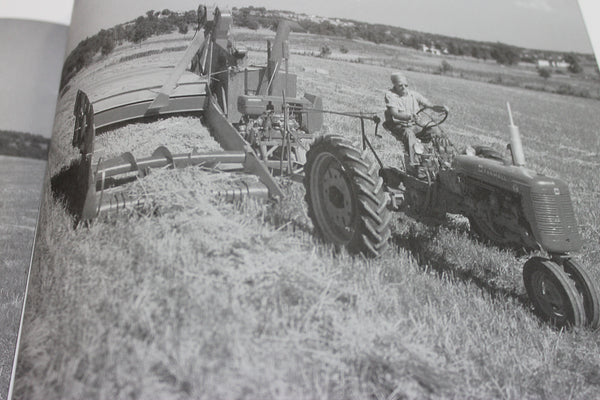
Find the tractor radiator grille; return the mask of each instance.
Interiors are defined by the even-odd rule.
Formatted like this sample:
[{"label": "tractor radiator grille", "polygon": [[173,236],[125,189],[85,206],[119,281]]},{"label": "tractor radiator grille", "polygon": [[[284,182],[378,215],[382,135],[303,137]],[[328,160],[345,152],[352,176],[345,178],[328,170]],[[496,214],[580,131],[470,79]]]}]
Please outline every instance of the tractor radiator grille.
[{"label": "tractor radiator grille", "polygon": [[570,197],[568,193],[558,195],[542,193],[532,193],[533,208],[538,229],[541,234],[551,236],[559,236],[563,237],[568,236],[573,233],[577,233],[577,226],[573,209]]}]

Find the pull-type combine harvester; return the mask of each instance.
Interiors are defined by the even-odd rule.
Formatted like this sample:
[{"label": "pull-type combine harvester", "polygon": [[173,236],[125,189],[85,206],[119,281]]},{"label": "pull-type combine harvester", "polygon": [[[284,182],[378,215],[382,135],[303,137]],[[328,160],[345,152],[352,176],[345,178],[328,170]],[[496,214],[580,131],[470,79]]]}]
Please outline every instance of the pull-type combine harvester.
[{"label": "pull-type combine harvester", "polygon": [[[260,183],[244,184],[223,194],[226,198],[239,199],[250,196],[274,199],[283,198],[283,193],[273,175],[303,178],[309,215],[313,222],[315,234],[339,247],[346,247],[350,252],[376,256],[384,249],[391,234],[389,225],[393,211],[406,211],[417,216],[438,216],[453,212],[468,217],[473,229],[488,242],[502,246],[546,251],[549,257],[533,257],[524,264],[523,276],[526,290],[540,316],[559,326],[567,325],[600,327],[600,305],[598,291],[585,270],[570,254],[582,248],[567,184],[559,179],[545,177],[525,167],[518,129],[511,124],[512,160],[504,158],[490,149],[480,148],[473,154],[457,155],[448,149],[448,141],[419,143],[415,151],[427,177],[419,176],[404,165],[385,167],[365,133],[365,119],[375,122],[375,136],[380,120],[376,114],[358,113],[337,113],[361,119],[362,152],[341,136],[314,137],[322,127],[324,111],[320,97],[308,94],[297,98],[296,76],[288,72],[289,51],[287,41],[291,26],[286,22],[280,23],[273,44],[268,43],[266,67],[247,66],[245,53],[235,49],[229,38],[232,16],[217,9],[211,17],[202,6],[197,13],[205,35],[196,35],[180,61],[161,86],[149,86],[157,71],[138,72],[124,91],[91,103],[86,94],[79,90],[76,98],[73,146],[79,148],[81,156],[73,165],[75,181],[71,183],[68,202],[78,221],[88,221],[107,211],[135,206],[137,201],[131,200],[118,189],[119,184],[147,174],[150,169],[166,167],[179,168],[194,165],[256,175]],[[183,113],[201,114],[211,134],[225,151],[209,153],[172,154],[166,147],[160,147],[148,158],[136,159],[130,152],[109,160],[96,160],[94,156],[94,138],[97,130],[104,130],[133,121]],[[433,120],[425,126],[440,124],[447,116],[447,112],[437,122]],[[369,150],[378,162],[366,161]]]},{"label": "pull-type combine harvester", "polygon": [[[82,90],[77,93],[74,112],[75,126],[72,144],[81,151],[78,176],[78,192],[72,208],[80,221],[94,219],[100,213],[134,206],[120,191],[111,190],[120,183],[129,181],[132,173],[146,174],[149,169],[170,166],[178,168],[194,165],[231,171],[242,171],[259,176],[260,182],[251,186],[245,185],[224,195],[236,197],[253,196],[274,198],[283,197],[282,193],[271,172],[294,176],[302,171],[307,149],[316,131],[322,127],[322,112],[309,112],[323,109],[320,97],[305,94],[303,98],[297,98],[296,75],[288,72],[287,60],[289,56],[287,41],[291,24],[287,22],[280,24],[273,45],[269,43],[267,67],[247,66],[246,54],[235,49],[230,39],[231,15],[217,10],[210,18],[202,6],[198,12],[202,17],[199,22],[204,28],[204,36],[198,32],[187,49],[183,57],[165,80],[163,67],[138,71],[134,78],[123,82],[128,87],[122,92],[91,102]],[[113,159],[99,160],[94,159],[94,138],[96,133],[130,122],[177,114],[189,114],[202,115],[211,135],[225,151],[206,154],[173,154],[165,147],[158,148],[149,158],[137,159],[129,152]],[[162,78],[164,83],[161,87],[148,84]]]}]

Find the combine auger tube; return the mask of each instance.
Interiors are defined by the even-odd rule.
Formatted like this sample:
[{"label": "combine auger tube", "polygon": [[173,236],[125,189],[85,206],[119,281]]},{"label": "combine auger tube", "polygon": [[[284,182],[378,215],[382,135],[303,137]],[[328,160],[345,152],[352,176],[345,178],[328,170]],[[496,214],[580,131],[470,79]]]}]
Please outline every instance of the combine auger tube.
[{"label": "combine auger tube", "polygon": [[[114,158],[98,161],[94,166],[92,158],[94,147],[94,110],[84,91],[78,91],[74,113],[76,120],[72,144],[80,150],[81,156],[71,167],[70,179],[76,181],[65,183],[75,187],[71,192],[69,209],[74,213],[78,221],[89,221],[104,212],[123,210],[142,205],[143,200],[129,198],[121,191],[114,190],[115,187],[147,175],[150,170],[157,168],[183,168],[191,166],[200,166],[208,170],[250,173],[257,176],[261,182],[248,183],[241,181],[238,187],[215,193],[218,197],[233,201],[248,197],[267,198],[282,198],[283,193],[267,169],[250,147],[223,118],[217,107],[213,111],[210,117],[220,128],[223,147],[242,149],[208,153],[196,153],[172,154],[169,149],[163,146],[156,149],[149,157],[137,159],[132,153],[126,152]],[[226,130],[226,123],[231,128]]]}]

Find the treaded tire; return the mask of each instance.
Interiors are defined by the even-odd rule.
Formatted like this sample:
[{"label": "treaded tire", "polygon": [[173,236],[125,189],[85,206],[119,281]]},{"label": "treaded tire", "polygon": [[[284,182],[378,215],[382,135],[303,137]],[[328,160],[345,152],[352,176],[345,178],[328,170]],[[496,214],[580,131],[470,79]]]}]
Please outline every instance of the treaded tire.
[{"label": "treaded tire", "polygon": [[584,326],[586,322],[586,315],[583,301],[576,288],[575,283],[560,266],[551,260],[540,257],[533,257],[525,263],[523,270],[524,285],[528,295],[534,306],[536,313],[545,320],[549,321],[557,327],[572,326]]},{"label": "treaded tire", "polygon": [[330,135],[316,139],[307,154],[307,161],[304,167],[305,172],[304,183],[306,192],[305,199],[308,205],[308,214],[313,223],[315,234],[338,248],[345,247],[351,254],[362,253],[368,256],[378,256],[385,247],[390,236],[389,223],[392,217],[391,212],[387,207],[389,197],[384,191],[383,179],[378,176],[378,163],[367,161],[366,152],[361,153],[346,139],[340,136]]},{"label": "treaded tire", "polygon": [[591,329],[596,330],[600,328],[600,294],[596,284],[586,271],[583,265],[573,259],[565,259],[563,262],[563,267],[568,276],[574,281],[576,289],[582,297],[586,318],[586,325]]}]

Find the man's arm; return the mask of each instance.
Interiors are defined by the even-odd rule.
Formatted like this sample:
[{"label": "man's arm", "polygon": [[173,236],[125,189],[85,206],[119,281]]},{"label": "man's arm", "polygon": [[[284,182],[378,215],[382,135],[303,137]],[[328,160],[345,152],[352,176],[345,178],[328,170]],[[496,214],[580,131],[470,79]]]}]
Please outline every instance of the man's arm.
[{"label": "man's arm", "polygon": [[419,104],[422,108],[430,108],[434,111],[440,113],[444,112],[448,112],[448,108],[444,105],[435,105],[428,100],[428,99],[423,96],[419,94],[417,94],[417,100]]}]

